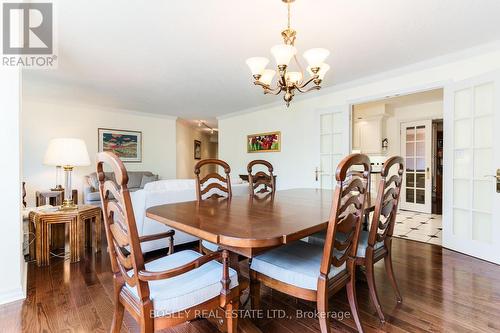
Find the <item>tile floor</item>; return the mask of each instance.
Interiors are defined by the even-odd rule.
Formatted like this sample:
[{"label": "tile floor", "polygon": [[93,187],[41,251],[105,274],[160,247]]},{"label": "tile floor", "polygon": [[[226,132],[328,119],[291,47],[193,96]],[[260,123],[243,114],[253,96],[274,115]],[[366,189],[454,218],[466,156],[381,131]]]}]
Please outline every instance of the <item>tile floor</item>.
[{"label": "tile floor", "polygon": [[410,211],[400,210],[396,219],[396,223],[393,235],[395,237],[414,240],[442,246],[442,215],[418,213]]}]

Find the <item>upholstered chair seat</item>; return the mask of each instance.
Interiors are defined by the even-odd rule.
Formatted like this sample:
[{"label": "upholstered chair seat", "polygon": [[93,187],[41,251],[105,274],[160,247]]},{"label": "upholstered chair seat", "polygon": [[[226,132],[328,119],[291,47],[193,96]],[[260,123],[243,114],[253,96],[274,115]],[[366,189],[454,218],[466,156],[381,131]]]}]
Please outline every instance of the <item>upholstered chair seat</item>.
[{"label": "upholstered chair seat", "polygon": [[[267,276],[285,283],[306,289],[317,290],[317,286],[323,252],[323,246],[312,244],[302,241],[298,241],[293,243],[271,250],[252,259],[251,268],[252,270],[263,274]],[[346,270],[345,263],[339,267],[332,266],[329,275],[329,279]]]},{"label": "upholstered chair seat", "polygon": [[212,252],[214,252],[218,251],[219,248],[218,245],[205,240],[202,240],[201,245],[202,243],[203,248],[207,249]]},{"label": "upholstered chair seat", "polygon": [[[185,310],[193,307],[213,298],[218,296],[221,291],[221,280],[223,265],[215,260],[178,276],[166,279],[154,281],[149,281],[150,298],[153,303],[153,308],[156,316],[162,316]],[[185,250],[155,260],[145,264],[145,269],[152,272],[163,271],[179,267],[201,257],[200,253],[190,250]],[[237,272],[230,268],[229,275],[231,281],[229,287],[231,289],[238,286],[238,281]],[[138,298],[137,287],[132,287],[127,284],[126,287]],[[132,277],[133,271],[131,270],[127,273]]]},{"label": "upholstered chair seat", "polygon": [[[369,231],[361,231],[359,240],[357,252],[356,257],[365,257],[366,251],[368,244]],[[323,246],[325,241],[326,231],[323,231],[309,236],[308,242],[312,244],[319,245]],[[346,239],[345,234],[339,233],[336,235],[336,239],[343,241],[347,240]],[[375,243],[374,248],[376,250],[380,248],[384,245],[383,241]]]}]

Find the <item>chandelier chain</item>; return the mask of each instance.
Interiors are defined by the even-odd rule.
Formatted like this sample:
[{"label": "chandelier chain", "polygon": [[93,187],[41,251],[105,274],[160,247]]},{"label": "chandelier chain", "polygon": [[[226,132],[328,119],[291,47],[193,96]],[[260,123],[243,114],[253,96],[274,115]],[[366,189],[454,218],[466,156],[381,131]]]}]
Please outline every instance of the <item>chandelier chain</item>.
[{"label": "chandelier chain", "polygon": [[288,12],[288,29],[290,29],[290,3],[287,4]]}]

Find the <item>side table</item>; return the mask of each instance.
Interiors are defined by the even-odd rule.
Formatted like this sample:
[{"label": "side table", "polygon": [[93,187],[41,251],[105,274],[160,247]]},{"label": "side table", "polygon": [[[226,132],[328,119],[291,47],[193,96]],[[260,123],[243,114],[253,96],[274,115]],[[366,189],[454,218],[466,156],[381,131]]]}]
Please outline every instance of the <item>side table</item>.
[{"label": "side table", "polygon": [[35,256],[38,266],[45,266],[49,264],[50,252],[50,245],[49,240],[50,228],[54,225],[65,224],[69,224],[69,239],[70,259],[71,263],[78,262],[82,255],[86,244],[90,246],[90,239],[91,237],[95,252],[100,251],[101,243],[101,208],[97,206],[79,205],[78,209],[63,211],[34,211],[30,212],[29,217],[30,222],[29,225],[30,231],[35,234],[35,242],[30,244],[30,256]]}]

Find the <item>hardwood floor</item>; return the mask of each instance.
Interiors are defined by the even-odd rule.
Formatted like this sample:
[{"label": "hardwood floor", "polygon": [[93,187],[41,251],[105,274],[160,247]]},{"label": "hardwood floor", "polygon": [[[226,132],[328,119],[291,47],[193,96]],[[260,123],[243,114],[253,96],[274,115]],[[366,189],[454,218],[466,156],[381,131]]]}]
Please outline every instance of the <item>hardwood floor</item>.
[{"label": "hardwood floor", "polygon": [[[387,320],[385,325],[380,324],[374,309],[370,303],[366,284],[362,280],[357,283],[358,300],[362,319],[366,332],[386,331],[391,332],[500,332],[500,266],[489,263],[450,251],[434,245],[399,239],[394,239],[393,244],[394,267],[403,298],[403,304],[397,306],[391,286],[384,282],[385,276],[383,262],[376,263],[376,278],[379,295]],[[93,254],[88,250],[82,262],[71,264],[63,259],[51,258],[51,266],[38,268],[34,263],[29,263],[27,300],[0,306],[0,332],[107,332],[110,328],[113,310],[112,301],[112,282],[107,253],[104,248],[101,253]],[[263,287],[262,306],[265,313],[283,317],[283,312],[272,312],[266,310],[285,310],[286,318],[265,318],[256,320],[257,325],[266,333],[286,333],[295,332],[306,333],[319,332],[319,322],[314,318],[297,318],[297,311],[304,311],[310,316],[314,310],[312,303],[301,301]],[[164,331],[171,333],[215,333],[217,328],[205,320],[198,320]],[[340,292],[330,300],[330,311],[350,311],[344,291]],[[330,320],[333,331],[353,332],[355,327],[352,318],[345,318],[340,321]],[[130,316],[126,315],[122,332],[139,332],[138,327]],[[241,320],[240,330],[245,332],[245,320]],[[247,274],[246,261],[241,263],[243,272]]]}]

